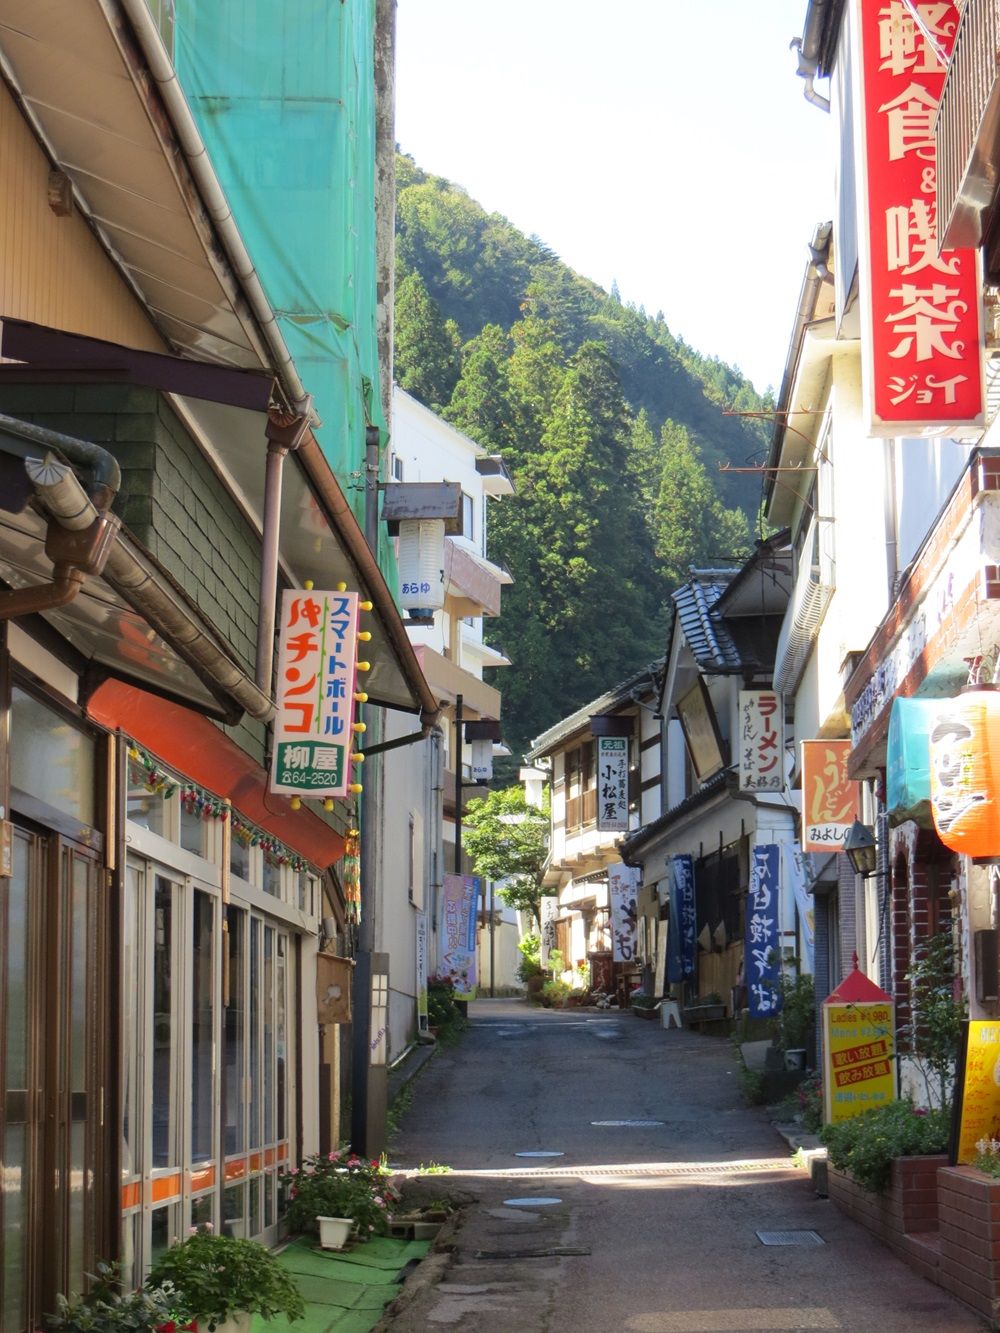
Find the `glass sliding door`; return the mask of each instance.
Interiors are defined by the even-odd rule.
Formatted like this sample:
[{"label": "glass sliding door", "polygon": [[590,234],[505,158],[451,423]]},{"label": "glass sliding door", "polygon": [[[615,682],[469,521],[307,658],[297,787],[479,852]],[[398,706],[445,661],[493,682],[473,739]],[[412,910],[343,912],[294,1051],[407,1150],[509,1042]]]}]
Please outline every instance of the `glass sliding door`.
[{"label": "glass sliding door", "polygon": [[0,1183],[0,1306],[4,1333],[19,1333],[35,1327],[59,1291],[80,1290],[95,1261],[97,1237],[98,1027],[97,859],[93,853],[50,832],[14,825],[13,876],[0,880],[0,1049],[4,1103]]},{"label": "glass sliding door", "polygon": [[32,1099],[36,1080],[29,1071],[31,1056],[29,1040],[29,998],[33,980],[29,957],[29,907],[34,895],[30,878],[37,865],[36,838],[25,830],[14,829],[13,874],[9,879],[0,879],[0,930],[4,943],[4,965],[0,971],[4,983],[0,1013],[0,1066],[3,1070],[4,1116],[0,1154],[4,1169],[0,1175],[0,1233],[3,1237],[0,1264],[0,1327],[17,1332],[26,1327],[29,1246],[28,1227],[32,1209],[32,1171],[29,1164],[34,1148]]}]

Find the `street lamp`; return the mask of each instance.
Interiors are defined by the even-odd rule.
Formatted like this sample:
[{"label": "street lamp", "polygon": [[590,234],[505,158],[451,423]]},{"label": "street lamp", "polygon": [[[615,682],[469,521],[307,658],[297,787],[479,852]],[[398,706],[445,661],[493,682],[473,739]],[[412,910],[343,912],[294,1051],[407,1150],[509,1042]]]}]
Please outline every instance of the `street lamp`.
[{"label": "street lamp", "polygon": [[844,841],[842,849],[846,854],[855,874],[867,877],[877,872],[877,847],[873,829],[856,818]]}]

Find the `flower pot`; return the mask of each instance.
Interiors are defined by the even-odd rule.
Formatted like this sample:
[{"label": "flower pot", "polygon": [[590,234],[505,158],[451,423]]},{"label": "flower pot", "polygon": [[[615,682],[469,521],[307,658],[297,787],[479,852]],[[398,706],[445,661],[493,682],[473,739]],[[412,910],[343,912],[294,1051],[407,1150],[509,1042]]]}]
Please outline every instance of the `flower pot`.
[{"label": "flower pot", "polygon": [[316,1220],[319,1228],[320,1243],[321,1249],[340,1250],[348,1240],[354,1225],[353,1219],[347,1218],[318,1216]]},{"label": "flower pot", "polygon": [[249,1312],[241,1311],[231,1314],[227,1320],[216,1325],[216,1333],[250,1333],[254,1316]]}]

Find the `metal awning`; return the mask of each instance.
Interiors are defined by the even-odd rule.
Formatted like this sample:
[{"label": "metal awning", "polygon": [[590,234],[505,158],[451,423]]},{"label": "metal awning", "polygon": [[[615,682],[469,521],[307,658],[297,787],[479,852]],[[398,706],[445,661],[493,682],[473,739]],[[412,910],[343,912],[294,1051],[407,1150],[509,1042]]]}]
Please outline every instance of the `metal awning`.
[{"label": "metal awning", "polygon": [[261,370],[268,364],[266,341],[242,291],[242,283],[220,252],[214,225],[182,156],[176,152],[177,134],[164,112],[126,23],[99,0],[0,0],[0,47],[3,75],[18,95],[30,123],[56,166],[72,183],[75,205],[88,219],[102,245],[140,299],[167,345],[199,360]]}]

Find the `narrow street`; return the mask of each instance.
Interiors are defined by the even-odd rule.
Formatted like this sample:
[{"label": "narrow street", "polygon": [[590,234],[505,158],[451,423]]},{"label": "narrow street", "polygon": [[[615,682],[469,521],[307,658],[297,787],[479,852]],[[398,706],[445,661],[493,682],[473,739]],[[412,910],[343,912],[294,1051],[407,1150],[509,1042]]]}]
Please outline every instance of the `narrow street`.
[{"label": "narrow street", "polygon": [[[853,1333],[948,1333],[985,1327],[975,1314],[914,1273],[811,1189],[806,1174],[792,1165],[788,1147],[761,1111],[742,1104],[731,1043],[638,1020],[630,1014],[542,1010],[509,999],[470,1004],[471,1029],[456,1048],[439,1052],[419,1078],[393,1147],[392,1162],[404,1168],[442,1164],[452,1171],[423,1179],[431,1194],[471,1196],[456,1238],[454,1260],[440,1284],[423,1290],[392,1324],[393,1333],[452,1327],[467,1333],[579,1333],[591,1330],[633,1330],[637,1333],[744,1333],[749,1330],[849,1330]],[[756,1232],[816,1232],[823,1243],[763,1245]],[[517,1153],[547,1151],[563,1157],[518,1159]],[[553,1200],[523,1207],[506,1202],[517,1197]]]}]

